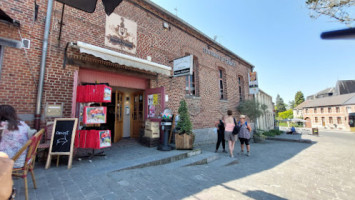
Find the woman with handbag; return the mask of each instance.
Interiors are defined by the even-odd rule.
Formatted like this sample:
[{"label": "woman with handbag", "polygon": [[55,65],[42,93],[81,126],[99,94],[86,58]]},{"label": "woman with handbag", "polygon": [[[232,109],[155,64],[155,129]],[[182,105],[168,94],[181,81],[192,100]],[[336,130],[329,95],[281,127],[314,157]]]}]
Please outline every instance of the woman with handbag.
[{"label": "woman with handbag", "polygon": [[235,139],[236,141],[235,134],[234,136],[233,131],[235,126],[234,119],[232,116],[232,111],[230,110],[227,111],[227,116],[225,116],[223,122],[225,125],[225,130],[224,137],[225,135],[225,140],[228,140],[229,149],[230,157],[234,158],[233,150],[234,152]]},{"label": "woman with handbag", "polygon": [[250,139],[250,133],[252,130],[250,126],[246,121],[245,118],[246,118],[245,115],[241,115],[240,117],[240,121],[238,122],[238,126],[240,126],[240,130],[238,134],[239,140],[240,140],[241,148],[241,153],[240,151],[239,155],[243,155],[244,154],[243,149],[244,151],[244,143],[245,143],[247,151],[247,156],[250,156],[250,147],[249,143]]}]

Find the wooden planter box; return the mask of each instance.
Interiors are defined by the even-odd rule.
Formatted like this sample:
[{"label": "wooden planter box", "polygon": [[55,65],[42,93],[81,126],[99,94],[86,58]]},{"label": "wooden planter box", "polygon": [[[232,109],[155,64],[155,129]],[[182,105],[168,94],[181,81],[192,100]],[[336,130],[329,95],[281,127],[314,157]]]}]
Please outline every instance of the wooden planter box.
[{"label": "wooden planter box", "polygon": [[176,149],[184,150],[188,150],[193,149],[193,145],[195,137],[193,134],[188,135],[186,134],[180,134],[176,133],[175,136],[175,141]]}]

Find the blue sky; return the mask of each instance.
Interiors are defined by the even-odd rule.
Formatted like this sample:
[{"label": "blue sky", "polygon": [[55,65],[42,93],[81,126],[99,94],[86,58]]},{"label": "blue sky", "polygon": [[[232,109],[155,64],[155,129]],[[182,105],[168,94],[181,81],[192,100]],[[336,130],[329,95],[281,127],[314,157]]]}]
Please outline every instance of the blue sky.
[{"label": "blue sky", "polygon": [[321,32],[347,28],[344,24],[339,23],[327,17],[321,17],[316,19],[310,18],[308,9],[305,4],[305,0],[270,0],[266,1],[254,0],[151,0],[171,13],[176,14],[175,7],[178,11],[176,15],[213,39],[216,34],[218,42],[255,66],[258,75],[260,88],[272,96],[274,101],[278,93],[283,98],[285,103],[293,100],[296,93],[299,89],[307,96],[329,87],[334,87],[337,80],[344,80],[355,79],[355,40],[324,40],[320,39]]}]

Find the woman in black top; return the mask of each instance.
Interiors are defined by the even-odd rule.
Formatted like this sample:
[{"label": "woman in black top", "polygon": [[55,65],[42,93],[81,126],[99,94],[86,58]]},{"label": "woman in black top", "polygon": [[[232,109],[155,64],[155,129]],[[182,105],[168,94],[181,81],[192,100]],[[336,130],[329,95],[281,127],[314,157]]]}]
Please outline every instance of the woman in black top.
[{"label": "woman in black top", "polygon": [[222,120],[218,120],[220,121],[216,123],[217,128],[217,132],[218,138],[216,145],[216,149],[215,152],[217,152],[220,145],[220,143],[222,143],[223,151],[224,152],[226,153],[225,146],[224,132],[225,126],[224,128],[224,124]]}]

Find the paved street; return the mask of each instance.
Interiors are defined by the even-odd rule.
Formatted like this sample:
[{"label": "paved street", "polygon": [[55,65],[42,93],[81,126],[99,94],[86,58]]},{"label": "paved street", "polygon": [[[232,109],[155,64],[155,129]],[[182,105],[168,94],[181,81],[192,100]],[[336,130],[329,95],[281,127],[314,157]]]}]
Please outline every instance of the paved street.
[{"label": "paved street", "polygon": [[[30,179],[29,181],[30,199],[174,199],[302,199],[355,199],[355,157],[354,153],[355,139],[355,134],[343,132],[336,133],[330,132],[320,132],[320,137],[303,134],[302,138],[316,141],[312,144],[274,141],[268,141],[263,144],[252,144],[252,157],[240,156],[232,159],[223,153],[218,153],[220,158],[207,164],[183,167],[179,165],[183,160],[168,164],[138,169],[99,173],[91,175],[83,168],[88,164],[84,162],[78,167],[68,171],[63,167],[57,168],[53,167],[49,170],[36,169],[36,175],[39,189],[34,190]],[[203,154],[214,154],[214,145],[201,146]],[[18,180],[15,185],[19,190],[19,199],[23,198],[22,180]],[[137,152],[131,155],[138,156]]]}]

